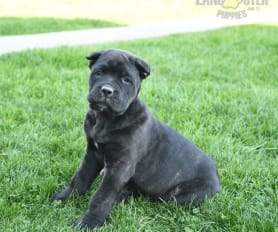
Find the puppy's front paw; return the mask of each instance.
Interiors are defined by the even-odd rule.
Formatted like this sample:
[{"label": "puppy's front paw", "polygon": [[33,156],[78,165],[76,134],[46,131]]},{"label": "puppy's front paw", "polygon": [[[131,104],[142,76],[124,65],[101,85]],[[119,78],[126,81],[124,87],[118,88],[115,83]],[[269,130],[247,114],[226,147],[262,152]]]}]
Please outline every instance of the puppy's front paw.
[{"label": "puppy's front paw", "polygon": [[65,189],[65,190],[55,193],[51,196],[51,201],[66,201],[70,194],[71,194],[72,190],[70,187],[68,188]]},{"label": "puppy's front paw", "polygon": [[104,220],[98,218],[94,216],[89,213],[86,213],[85,215],[76,221],[71,226],[75,228],[88,229],[86,228],[91,229],[102,226],[104,224]]},{"label": "puppy's front paw", "polygon": [[64,194],[62,193],[64,192],[56,192],[58,193],[54,193],[51,197],[52,198],[50,198],[52,202],[55,201],[65,201],[66,199]]}]

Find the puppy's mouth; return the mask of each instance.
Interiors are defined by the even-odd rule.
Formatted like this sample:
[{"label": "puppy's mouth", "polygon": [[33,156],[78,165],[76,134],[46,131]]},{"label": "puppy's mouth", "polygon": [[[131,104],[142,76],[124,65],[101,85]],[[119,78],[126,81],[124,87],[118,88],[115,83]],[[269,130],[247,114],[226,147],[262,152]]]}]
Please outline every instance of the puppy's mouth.
[{"label": "puppy's mouth", "polygon": [[125,113],[126,109],[123,109],[113,108],[108,104],[104,102],[103,103],[99,102],[95,102],[93,103],[89,103],[89,107],[94,110],[99,112],[108,113],[109,113],[115,116],[120,116]]},{"label": "puppy's mouth", "polygon": [[102,112],[104,111],[108,111],[109,109],[110,108],[106,105],[108,104],[102,103],[94,102],[96,103],[91,103],[89,104],[90,108],[95,110],[98,111]]}]

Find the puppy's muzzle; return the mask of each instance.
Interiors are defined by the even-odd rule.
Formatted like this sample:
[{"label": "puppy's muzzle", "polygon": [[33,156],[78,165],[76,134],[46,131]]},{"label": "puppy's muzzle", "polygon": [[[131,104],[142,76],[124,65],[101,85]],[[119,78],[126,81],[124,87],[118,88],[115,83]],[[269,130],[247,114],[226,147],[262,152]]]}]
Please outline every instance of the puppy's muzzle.
[{"label": "puppy's muzzle", "polygon": [[108,85],[103,85],[101,88],[101,92],[103,93],[105,97],[111,97],[112,96],[114,92],[114,88],[112,86]]}]

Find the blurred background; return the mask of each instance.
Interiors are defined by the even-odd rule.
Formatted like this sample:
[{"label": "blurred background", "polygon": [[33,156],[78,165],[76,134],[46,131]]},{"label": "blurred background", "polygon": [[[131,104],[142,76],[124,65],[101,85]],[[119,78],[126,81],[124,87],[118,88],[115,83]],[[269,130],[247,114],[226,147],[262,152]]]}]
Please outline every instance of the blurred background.
[{"label": "blurred background", "polygon": [[[182,19],[201,19],[213,17],[217,17],[217,12],[224,9],[219,5],[203,5],[209,1],[199,0],[193,0],[189,1],[181,0],[131,0],[118,0],[116,1],[110,0],[27,0],[0,0],[0,28],[1,34],[9,34],[8,32],[4,32],[4,28],[14,26],[19,23],[24,27],[24,22],[29,23],[30,17],[33,20],[42,20],[42,18],[55,18],[57,24],[57,19],[90,19],[107,21],[122,25],[131,25],[149,22],[159,22]],[[238,12],[243,10],[247,11],[247,17],[255,13],[258,21],[263,20],[264,17],[273,17],[271,21],[277,24],[278,0],[259,0],[257,1],[242,1],[237,9],[225,9],[230,12]],[[15,26],[13,29],[15,34],[17,29]],[[227,1],[234,2],[234,0],[225,0]]]}]

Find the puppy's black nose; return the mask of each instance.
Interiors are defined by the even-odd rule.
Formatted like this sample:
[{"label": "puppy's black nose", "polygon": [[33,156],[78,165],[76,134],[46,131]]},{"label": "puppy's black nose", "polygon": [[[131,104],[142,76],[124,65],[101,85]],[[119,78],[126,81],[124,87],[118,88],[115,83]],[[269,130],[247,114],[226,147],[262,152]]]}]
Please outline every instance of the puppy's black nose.
[{"label": "puppy's black nose", "polygon": [[114,90],[111,86],[107,85],[105,85],[101,87],[101,90],[103,94],[107,97],[111,97],[113,94]]}]

